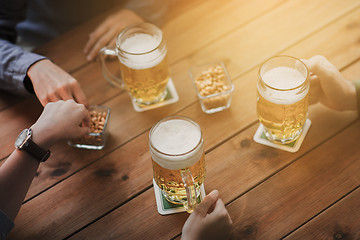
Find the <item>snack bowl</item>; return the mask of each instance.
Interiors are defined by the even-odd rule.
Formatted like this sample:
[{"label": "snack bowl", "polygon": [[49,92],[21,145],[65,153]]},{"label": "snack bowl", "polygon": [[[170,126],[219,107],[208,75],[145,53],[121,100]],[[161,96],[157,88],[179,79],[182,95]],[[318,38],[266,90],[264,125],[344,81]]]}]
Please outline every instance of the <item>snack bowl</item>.
[{"label": "snack bowl", "polygon": [[68,145],[78,148],[90,149],[99,150],[103,148],[106,144],[108,119],[110,115],[110,108],[106,106],[96,106],[94,105],[89,107],[91,126],[91,133],[81,138],[77,139],[69,140]]},{"label": "snack bowl", "polygon": [[204,112],[209,114],[221,111],[230,107],[231,103],[232,93],[234,90],[234,86],[229,76],[225,66],[223,62],[220,61],[191,67],[188,72],[196,91],[197,96],[200,102],[201,107]]}]

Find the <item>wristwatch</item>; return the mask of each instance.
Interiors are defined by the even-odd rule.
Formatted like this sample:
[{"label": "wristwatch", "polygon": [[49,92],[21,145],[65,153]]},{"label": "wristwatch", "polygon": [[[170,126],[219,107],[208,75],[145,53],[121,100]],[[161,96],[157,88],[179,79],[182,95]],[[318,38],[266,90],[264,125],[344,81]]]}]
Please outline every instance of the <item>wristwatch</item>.
[{"label": "wristwatch", "polygon": [[45,162],[48,159],[50,155],[50,150],[45,150],[32,141],[32,132],[31,128],[29,129],[24,129],[18,136],[15,142],[15,147],[20,150],[24,150],[32,156],[41,162]]}]

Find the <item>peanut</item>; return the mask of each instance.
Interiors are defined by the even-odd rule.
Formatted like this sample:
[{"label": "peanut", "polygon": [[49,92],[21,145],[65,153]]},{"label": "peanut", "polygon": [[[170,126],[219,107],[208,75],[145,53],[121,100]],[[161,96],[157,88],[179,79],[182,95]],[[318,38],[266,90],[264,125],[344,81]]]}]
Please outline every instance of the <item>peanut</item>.
[{"label": "peanut", "polygon": [[93,110],[91,111],[90,112],[91,124],[90,128],[92,133],[101,133],[104,128],[106,117],[106,112],[97,112]]},{"label": "peanut", "polygon": [[[231,89],[227,83],[226,75],[222,66],[216,65],[209,68],[196,77],[195,82],[198,89],[199,95],[205,97],[214,94],[225,92]],[[204,99],[203,102],[204,106],[208,109],[216,108],[226,106],[230,97],[230,93],[228,94],[220,95]]]}]

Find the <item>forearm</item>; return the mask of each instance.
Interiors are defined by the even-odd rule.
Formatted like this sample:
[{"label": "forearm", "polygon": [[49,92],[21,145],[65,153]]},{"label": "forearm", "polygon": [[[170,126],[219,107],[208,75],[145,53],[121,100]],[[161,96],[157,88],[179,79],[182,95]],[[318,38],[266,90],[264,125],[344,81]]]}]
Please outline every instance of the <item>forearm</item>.
[{"label": "forearm", "polygon": [[31,156],[27,153],[16,149],[7,159],[4,164],[0,168],[0,196],[2,196],[0,199],[0,208],[10,219],[14,220],[19,211],[25,197],[35,175],[39,165],[39,161]]}]

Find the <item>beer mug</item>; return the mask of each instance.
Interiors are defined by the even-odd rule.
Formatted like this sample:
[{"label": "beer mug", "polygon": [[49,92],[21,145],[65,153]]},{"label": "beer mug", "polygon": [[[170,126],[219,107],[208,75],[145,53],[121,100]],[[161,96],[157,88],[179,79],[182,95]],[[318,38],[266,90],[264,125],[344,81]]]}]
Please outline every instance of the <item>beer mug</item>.
[{"label": "beer mug", "polygon": [[269,59],[262,64],[259,70],[259,77],[257,85],[257,113],[259,120],[264,125],[264,133],[269,140],[276,143],[285,144],[293,142],[301,135],[303,127],[308,115],[309,72],[306,66],[303,62],[296,58],[288,56],[277,56]]},{"label": "beer mug", "polygon": [[204,181],[205,175],[205,162],[204,155],[203,138],[201,130],[198,124],[187,117],[179,116],[171,116],[161,120],[152,127],[149,134],[149,146],[152,159],[153,171],[153,178],[166,200],[174,204],[182,204],[189,213],[193,211],[197,205],[197,199],[200,194],[200,189]]},{"label": "beer mug", "polygon": [[[149,23],[138,23],[127,27],[118,35],[115,49],[105,47],[100,50],[100,60],[102,67],[104,77],[113,85],[123,88],[127,91],[134,102],[139,105],[150,105],[164,100],[167,94],[167,84],[169,80],[169,69],[167,59],[167,51],[165,42],[162,31],[154,25]],[[107,68],[106,59],[112,56],[117,56],[120,63],[121,78],[116,76]]]}]

